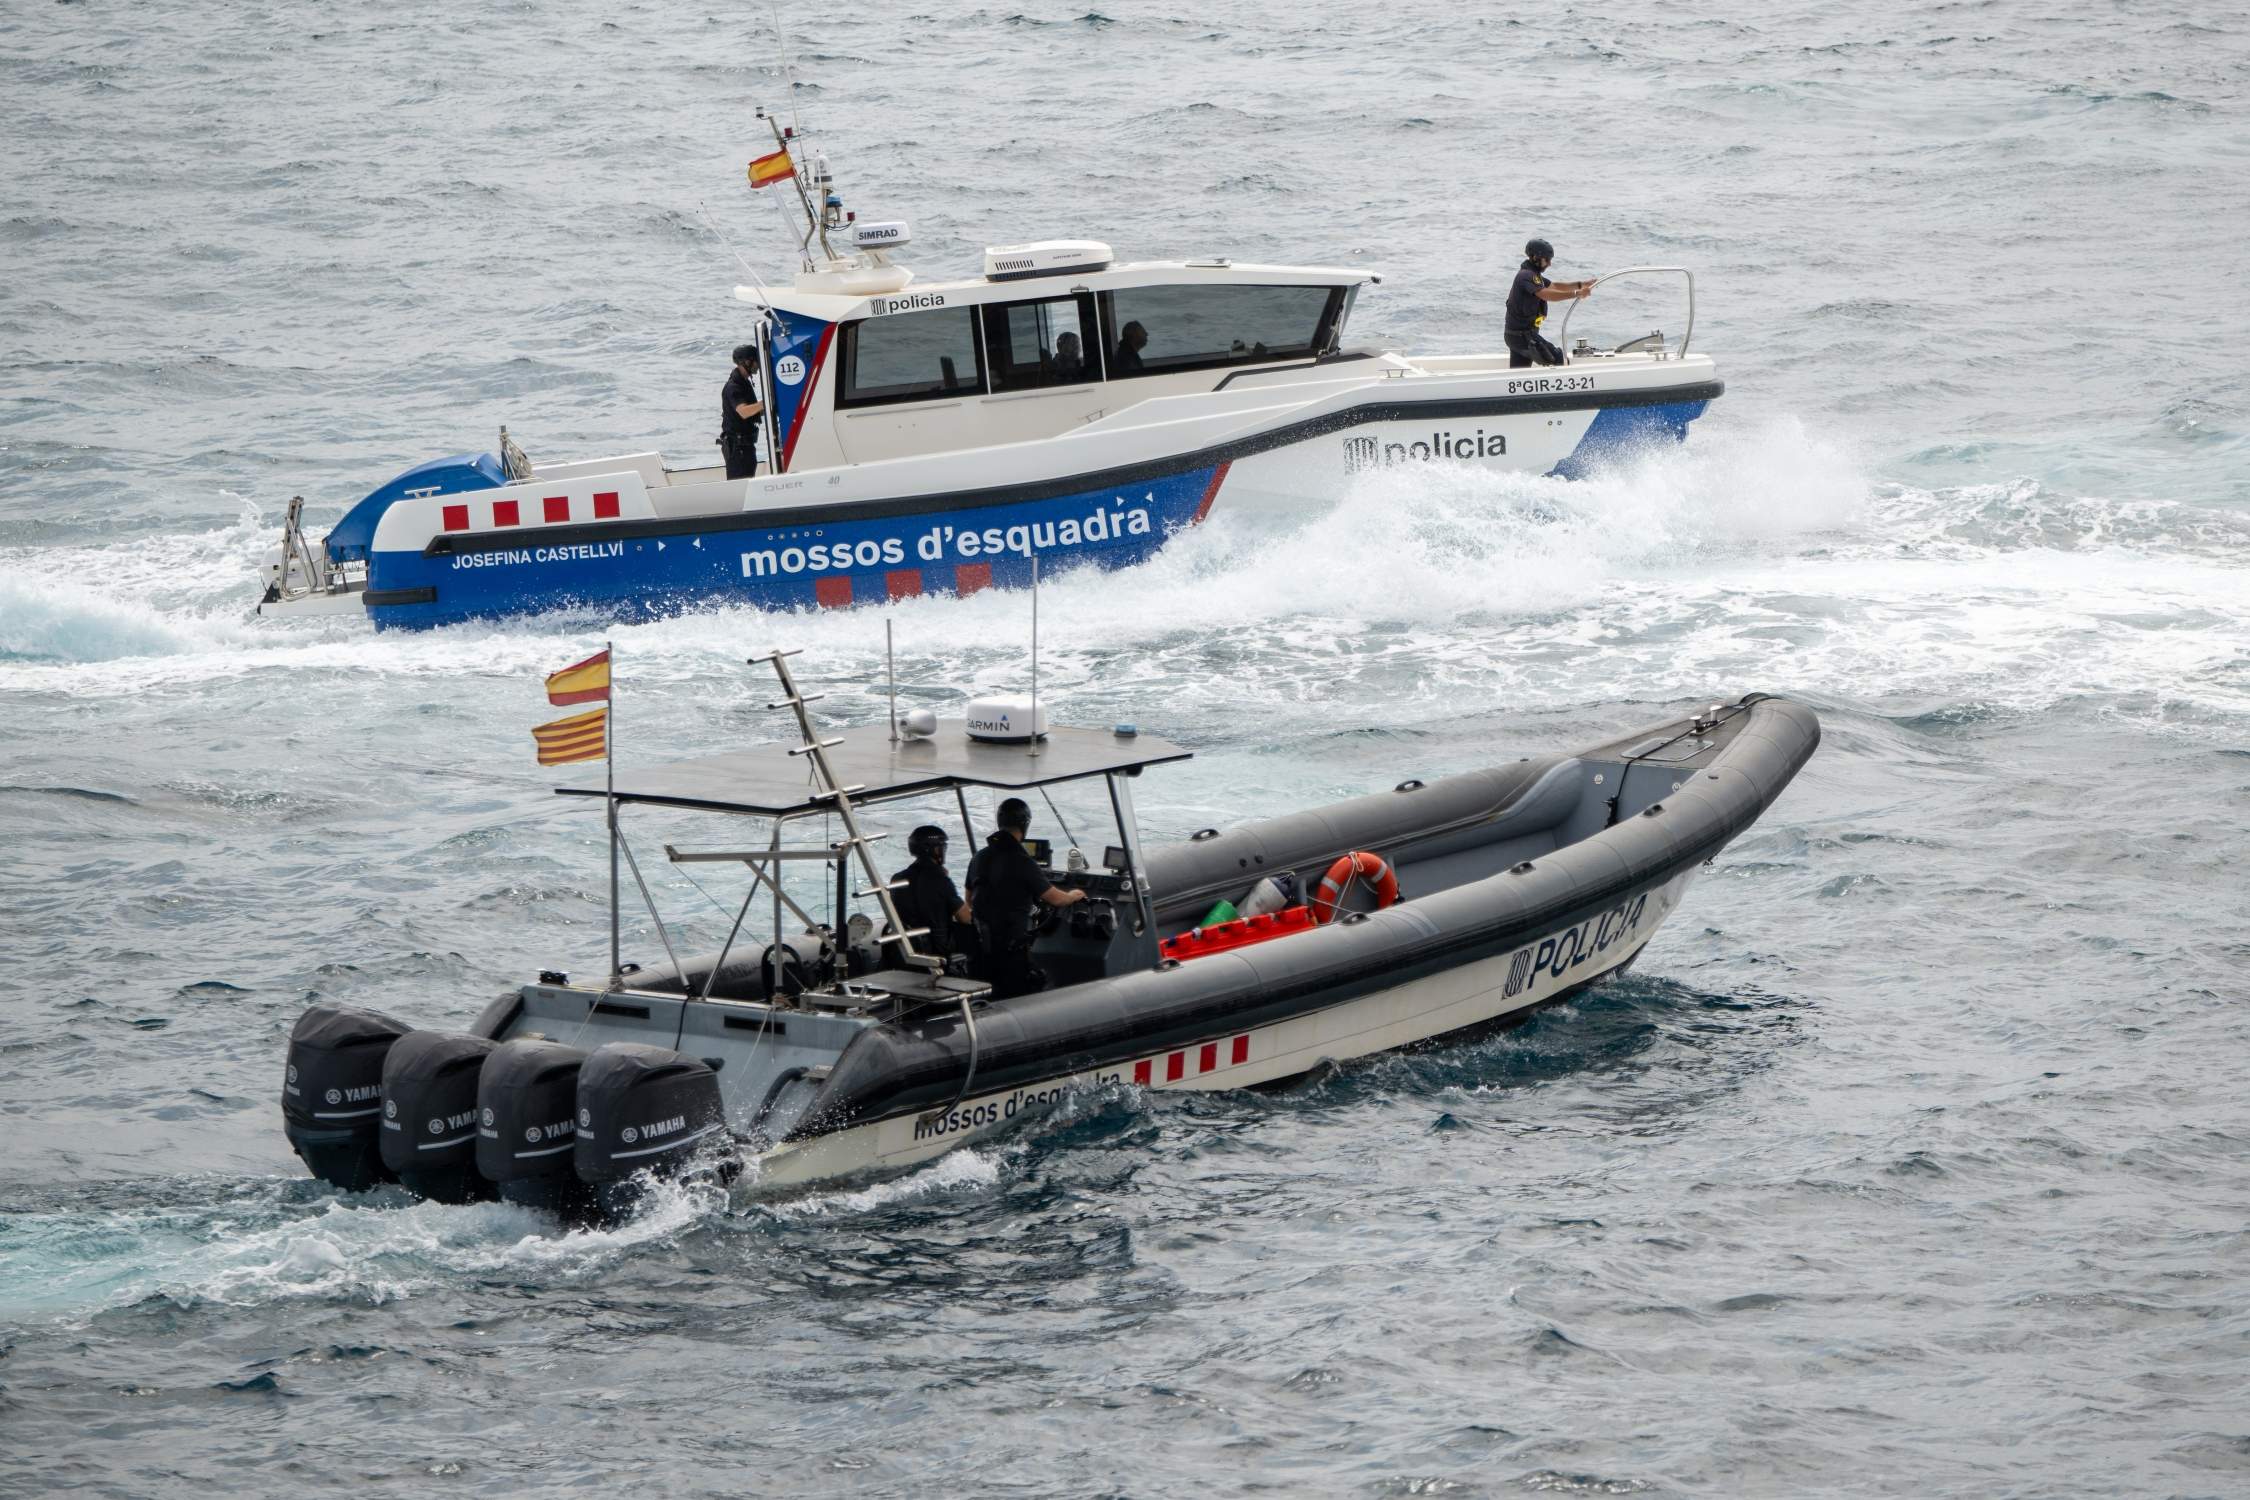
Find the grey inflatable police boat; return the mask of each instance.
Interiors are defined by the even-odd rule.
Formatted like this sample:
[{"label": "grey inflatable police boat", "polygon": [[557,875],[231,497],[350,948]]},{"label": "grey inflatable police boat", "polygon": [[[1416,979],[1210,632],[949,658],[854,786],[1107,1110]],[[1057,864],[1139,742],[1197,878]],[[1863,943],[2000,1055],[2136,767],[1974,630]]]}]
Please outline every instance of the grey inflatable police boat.
[{"label": "grey inflatable police boat", "polygon": [[[490,1004],[462,1033],[424,1032],[368,1010],[316,1004],[294,1029],[283,1099],[287,1136],[312,1173],[349,1192],[392,1181],[440,1202],[501,1198],[580,1216],[627,1214],[657,1180],[707,1172],[749,1191],[906,1167],[1027,1119],[1077,1089],[1203,1090],[1277,1084],[1320,1066],[1501,1023],[1628,968],[1679,902],[1693,874],[1759,817],[1816,750],[1820,725],[1805,706],[1757,693],[1573,753],[1531,757],[1144,849],[1133,812],[1133,780],[1189,753],[1146,734],[1048,726],[1020,699],[972,705],[967,719],[817,731],[784,657],[773,654],[798,741],[689,760],[558,791],[608,800],[613,877],[619,850],[646,895],[619,813],[644,806],[748,819],[765,837],[705,851],[663,846],[673,861],[742,869],[749,889],[720,950],[641,968],[617,962],[613,916],[611,974],[588,984],[551,972]],[[969,797],[1074,795],[1109,815],[1099,863],[1071,848],[1050,879],[1088,900],[1044,913],[1031,945],[1046,988],[1007,999],[929,953],[904,921],[872,850],[885,818],[940,807],[977,842]]]}]

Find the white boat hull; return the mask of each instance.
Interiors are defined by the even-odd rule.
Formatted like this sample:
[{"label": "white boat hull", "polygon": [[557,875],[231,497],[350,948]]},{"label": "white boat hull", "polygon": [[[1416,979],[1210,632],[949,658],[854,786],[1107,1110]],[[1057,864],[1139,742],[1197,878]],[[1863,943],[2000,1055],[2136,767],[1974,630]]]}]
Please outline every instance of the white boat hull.
[{"label": "white boat hull", "polygon": [[[547,467],[520,481],[465,493],[413,494],[391,501],[374,524],[362,600],[379,625],[410,628],[571,608],[641,619],[710,603],[817,609],[1027,583],[1035,553],[1044,571],[1136,565],[1223,505],[1270,516],[1331,504],[1369,473],[1433,465],[1570,476],[1597,459],[1646,443],[1674,443],[1720,388],[1705,357],[1619,361],[1558,371],[1509,371],[1504,360],[1453,360],[1433,369],[1387,355],[1378,360],[1260,372],[1261,381],[1149,400],[1045,440],[730,481],[711,469],[670,470],[655,453]],[[336,594],[314,594],[267,603],[267,613],[335,607]]]}]

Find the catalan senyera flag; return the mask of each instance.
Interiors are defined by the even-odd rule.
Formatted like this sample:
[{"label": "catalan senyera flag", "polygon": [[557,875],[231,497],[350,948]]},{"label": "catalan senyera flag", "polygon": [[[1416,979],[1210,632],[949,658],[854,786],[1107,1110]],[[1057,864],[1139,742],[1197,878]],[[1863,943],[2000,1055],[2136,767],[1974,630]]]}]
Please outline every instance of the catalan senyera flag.
[{"label": "catalan senyera flag", "polygon": [[546,677],[546,689],[551,703],[560,706],[589,702],[605,702],[610,700],[611,684],[610,650],[606,649]]},{"label": "catalan senyera flag", "polygon": [[607,708],[600,708],[535,727],[532,732],[537,744],[537,758],[540,765],[554,765],[601,759],[607,754]]},{"label": "catalan senyera flag", "polygon": [[793,175],[794,165],[788,151],[784,148],[768,155],[752,160],[748,167],[748,180],[753,188],[762,188],[788,179]]}]

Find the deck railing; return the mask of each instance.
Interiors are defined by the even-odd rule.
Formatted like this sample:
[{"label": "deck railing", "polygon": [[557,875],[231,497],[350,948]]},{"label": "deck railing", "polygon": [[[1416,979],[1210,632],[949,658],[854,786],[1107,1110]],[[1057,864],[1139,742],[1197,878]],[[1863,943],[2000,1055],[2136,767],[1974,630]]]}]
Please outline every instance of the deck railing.
[{"label": "deck railing", "polygon": [[[1596,278],[1592,286],[1597,287],[1606,282],[1626,277],[1653,274],[1678,274],[1686,280],[1688,297],[1687,326],[1674,357],[1684,357],[1688,352],[1693,330],[1695,306],[1693,273],[1686,268],[1679,266],[1635,266],[1610,272]],[[1570,360],[1568,332],[1571,317],[1580,299],[1574,299],[1566,310],[1557,338],[1558,345],[1563,349],[1566,363]]]}]

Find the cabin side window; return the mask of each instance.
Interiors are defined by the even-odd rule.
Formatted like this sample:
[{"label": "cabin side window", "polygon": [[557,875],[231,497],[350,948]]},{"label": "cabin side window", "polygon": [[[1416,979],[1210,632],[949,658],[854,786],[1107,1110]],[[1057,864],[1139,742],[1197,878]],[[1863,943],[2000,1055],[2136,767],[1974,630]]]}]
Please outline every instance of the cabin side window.
[{"label": "cabin side window", "polygon": [[1338,324],[1345,288],[1322,286],[1204,285],[1154,285],[1103,293],[1100,298],[1108,373],[1111,379],[1311,356],[1328,350]]},{"label": "cabin side window", "polygon": [[992,305],[983,309],[985,341],[992,391],[998,392],[1089,383],[1101,379],[1100,340],[1096,334],[1092,294],[1079,294],[1056,298]]},{"label": "cabin side window", "polygon": [[837,397],[840,407],[866,406],[980,394],[985,386],[971,310],[964,308],[901,313],[849,322],[840,329],[842,378]]}]

